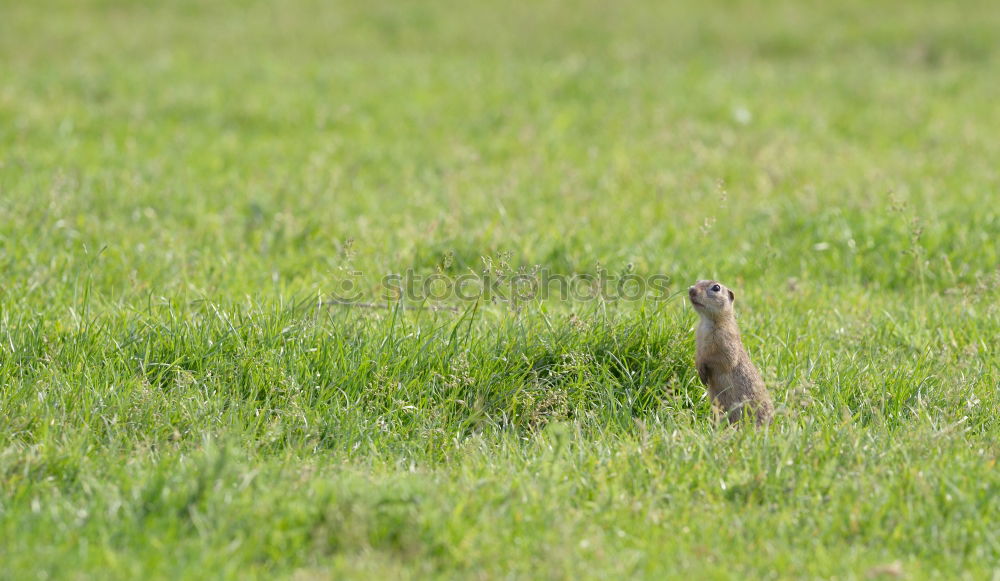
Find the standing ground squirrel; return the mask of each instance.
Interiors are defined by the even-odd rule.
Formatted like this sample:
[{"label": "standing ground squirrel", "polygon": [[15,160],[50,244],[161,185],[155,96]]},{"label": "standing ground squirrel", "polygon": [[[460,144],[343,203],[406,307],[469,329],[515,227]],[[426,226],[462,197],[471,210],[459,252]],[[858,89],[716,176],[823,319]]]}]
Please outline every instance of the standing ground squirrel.
[{"label": "standing ground squirrel", "polygon": [[696,333],[696,367],[702,383],[706,385],[711,399],[721,412],[727,415],[729,423],[735,423],[743,417],[744,411],[755,414],[757,426],[769,424],[773,418],[774,410],[772,401],[759,372],[750,359],[742,343],[733,308],[735,296],[731,290],[714,280],[699,281],[689,289],[689,299],[701,318]]}]

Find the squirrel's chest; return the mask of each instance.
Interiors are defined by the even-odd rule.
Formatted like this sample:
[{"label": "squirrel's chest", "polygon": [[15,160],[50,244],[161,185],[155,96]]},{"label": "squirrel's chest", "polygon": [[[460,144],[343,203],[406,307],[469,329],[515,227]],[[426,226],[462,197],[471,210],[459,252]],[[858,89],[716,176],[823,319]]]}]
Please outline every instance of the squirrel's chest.
[{"label": "squirrel's chest", "polygon": [[696,357],[699,362],[712,362],[725,365],[734,363],[737,358],[738,340],[731,337],[710,322],[702,321],[696,329]]}]

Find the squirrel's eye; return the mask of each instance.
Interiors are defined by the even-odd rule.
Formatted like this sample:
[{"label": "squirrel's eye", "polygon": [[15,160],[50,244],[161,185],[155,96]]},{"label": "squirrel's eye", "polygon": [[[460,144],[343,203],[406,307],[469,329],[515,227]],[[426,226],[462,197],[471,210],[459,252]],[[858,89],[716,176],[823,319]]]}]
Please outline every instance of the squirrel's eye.
[{"label": "squirrel's eye", "polygon": [[721,286],[717,284],[711,287],[711,290],[714,292],[718,292],[721,290]]}]

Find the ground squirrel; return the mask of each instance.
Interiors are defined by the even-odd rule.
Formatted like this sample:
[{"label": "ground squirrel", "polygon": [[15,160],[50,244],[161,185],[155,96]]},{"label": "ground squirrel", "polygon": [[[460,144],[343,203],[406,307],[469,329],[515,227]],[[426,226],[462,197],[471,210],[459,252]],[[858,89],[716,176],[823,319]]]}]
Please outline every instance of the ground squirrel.
[{"label": "ground squirrel", "polygon": [[735,295],[731,290],[714,280],[698,282],[689,288],[689,299],[701,318],[696,333],[697,354],[696,365],[700,379],[707,388],[713,402],[721,412],[727,416],[730,423],[735,423],[743,417],[744,413],[755,413],[757,426],[769,424],[774,416],[773,404],[759,372],[750,359],[741,341],[733,306]]}]

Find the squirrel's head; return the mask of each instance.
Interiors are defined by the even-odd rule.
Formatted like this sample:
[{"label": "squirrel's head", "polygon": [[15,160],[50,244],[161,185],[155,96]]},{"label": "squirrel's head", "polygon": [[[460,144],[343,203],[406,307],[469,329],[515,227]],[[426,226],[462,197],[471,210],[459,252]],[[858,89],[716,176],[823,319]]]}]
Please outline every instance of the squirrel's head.
[{"label": "squirrel's head", "polygon": [[688,292],[690,301],[698,313],[714,319],[725,313],[732,313],[735,294],[729,289],[717,281],[711,280],[701,280],[690,287]]}]

